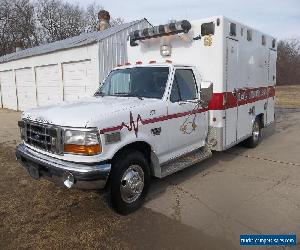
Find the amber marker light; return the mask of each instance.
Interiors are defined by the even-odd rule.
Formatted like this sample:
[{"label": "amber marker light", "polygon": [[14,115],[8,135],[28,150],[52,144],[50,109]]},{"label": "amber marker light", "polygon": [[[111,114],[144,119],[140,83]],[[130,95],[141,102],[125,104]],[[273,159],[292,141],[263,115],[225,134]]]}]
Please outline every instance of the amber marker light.
[{"label": "amber marker light", "polygon": [[65,153],[78,154],[92,156],[90,155],[95,155],[101,153],[102,148],[101,147],[99,144],[91,145],[83,145],[69,144],[65,144],[64,147],[64,151]]}]

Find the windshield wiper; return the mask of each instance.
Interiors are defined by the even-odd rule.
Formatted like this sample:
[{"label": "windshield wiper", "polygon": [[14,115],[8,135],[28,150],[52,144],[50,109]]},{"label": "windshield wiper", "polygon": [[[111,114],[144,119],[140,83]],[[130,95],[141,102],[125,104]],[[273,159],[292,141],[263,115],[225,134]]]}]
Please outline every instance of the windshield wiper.
[{"label": "windshield wiper", "polygon": [[114,93],[114,95],[119,96],[132,97],[136,97],[140,99],[141,100],[143,100],[143,97],[129,93],[123,92],[116,92],[118,93]]},{"label": "windshield wiper", "polygon": [[100,91],[96,91],[98,92],[95,92],[94,96],[104,96],[106,94]]}]

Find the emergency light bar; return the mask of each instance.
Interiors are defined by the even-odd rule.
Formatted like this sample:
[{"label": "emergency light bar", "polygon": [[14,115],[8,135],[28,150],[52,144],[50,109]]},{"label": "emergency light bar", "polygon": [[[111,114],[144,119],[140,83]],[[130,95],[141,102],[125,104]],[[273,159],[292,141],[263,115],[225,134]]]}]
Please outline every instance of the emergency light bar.
[{"label": "emergency light bar", "polygon": [[172,35],[182,33],[188,33],[191,28],[191,26],[190,22],[186,20],[181,20],[183,21],[174,22],[167,24],[163,25],[155,26],[151,28],[146,28],[142,30],[138,30],[134,31],[129,34],[130,44],[131,46],[135,46],[139,45],[136,42],[136,41],[165,36],[170,35]]}]

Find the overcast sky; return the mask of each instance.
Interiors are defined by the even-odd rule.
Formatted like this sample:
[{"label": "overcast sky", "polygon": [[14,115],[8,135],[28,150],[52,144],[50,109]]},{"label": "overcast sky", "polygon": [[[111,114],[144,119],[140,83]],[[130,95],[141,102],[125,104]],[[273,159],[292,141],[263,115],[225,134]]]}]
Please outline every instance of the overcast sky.
[{"label": "overcast sky", "polygon": [[146,18],[154,25],[163,24],[170,20],[174,19],[178,20],[185,19],[192,20],[199,19],[210,16],[223,15],[231,18],[253,27],[281,39],[295,37],[300,37],[300,0],[208,0],[204,1],[198,0],[162,0],[158,1],[152,0],[128,0],[124,1],[116,0],[97,1],[93,0],[66,0],[69,2],[78,3],[82,6],[86,6],[91,3],[95,2],[103,7],[110,12],[112,17],[121,17],[128,21],[132,21],[137,19]]}]

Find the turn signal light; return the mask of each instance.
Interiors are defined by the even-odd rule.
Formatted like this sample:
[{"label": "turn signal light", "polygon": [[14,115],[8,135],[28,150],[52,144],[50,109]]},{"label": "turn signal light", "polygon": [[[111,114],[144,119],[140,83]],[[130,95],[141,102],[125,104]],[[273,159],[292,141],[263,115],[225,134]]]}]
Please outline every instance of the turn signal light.
[{"label": "turn signal light", "polygon": [[99,144],[91,145],[83,145],[69,144],[65,144],[64,147],[64,152],[67,153],[75,154],[90,155],[88,156],[95,155],[101,153],[102,148],[101,147]]}]

